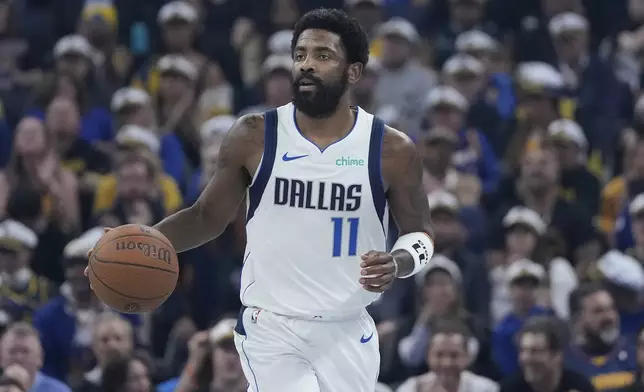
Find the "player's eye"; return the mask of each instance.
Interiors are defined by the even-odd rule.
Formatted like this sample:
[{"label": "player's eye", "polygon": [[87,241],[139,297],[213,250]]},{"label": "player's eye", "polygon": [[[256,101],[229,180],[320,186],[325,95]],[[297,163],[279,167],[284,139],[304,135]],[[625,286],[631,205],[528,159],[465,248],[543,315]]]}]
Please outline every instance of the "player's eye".
[{"label": "player's eye", "polygon": [[326,60],[330,59],[330,56],[326,54],[321,54],[317,57],[322,60]]},{"label": "player's eye", "polygon": [[302,54],[295,54],[294,56],[294,60],[297,61],[301,61],[303,60],[305,56]]}]

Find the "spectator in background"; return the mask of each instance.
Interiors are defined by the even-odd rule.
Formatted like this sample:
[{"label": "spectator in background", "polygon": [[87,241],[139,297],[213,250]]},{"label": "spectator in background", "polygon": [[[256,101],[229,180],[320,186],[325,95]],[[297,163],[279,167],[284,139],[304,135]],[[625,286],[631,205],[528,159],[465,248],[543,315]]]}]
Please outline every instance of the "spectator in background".
[{"label": "spectator in background", "polygon": [[471,347],[472,337],[466,326],[457,321],[445,320],[437,323],[431,331],[427,353],[427,360],[431,371],[422,375],[408,379],[395,392],[432,392],[437,390],[447,392],[471,391],[484,392],[499,392],[499,385],[488,379],[475,374],[467,370],[472,360]]},{"label": "spectator in background", "polygon": [[79,33],[87,39],[94,49],[94,57],[98,73],[105,82],[110,94],[125,83],[130,74],[130,69],[132,65],[133,59],[127,48],[118,45],[118,11],[111,1],[99,1],[86,2],[81,12],[80,25],[78,29]]},{"label": "spectator in background", "polygon": [[638,330],[636,348],[637,346],[637,361],[638,369],[637,378],[634,384],[628,387],[621,389],[620,392],[636,392],[640,391],[644,389],[644,371],[643,373],[644,365],[644,326],[640,326],[639,332]]},{"label": "spectator in background", "polygon": [[487,139],[479,130],[468,128],[465,123],[465,118],[469,105],[464,96],[451,86],[438,86],[431,90],[427,96],[425,102],[426,118],[426,125],[444,127],[457,134],[459,139],[457,149],[452,158],[452,162],[457,170],[470,174],[477,175],[481,181],[483,194],[490,194],[495,192],[500,178],[500,168],[496,157]]},{"label": "spectator in background", "polygon": [[462,303],[463,291],[463,284],[462,275],[457,264],[446,257],[439,254],[433,257],[424,273],[418,275],[417,283],[421,291],[421,298],[419,312],[409,335],[403,338],[398,345],[398,351],[401,361],[404,365],[416,370],[424,370],[426,366],[426,357],[429,338],[435,325],[444,319],[456,319],[468,326],[474,338],[468,349],[478,370],[490,372],[488,361],[489,352],[486,329],[480,321],[467,312]]},{"label": "spectator in background", "polygon": [[577,201],[579,206],[584,208],[587,216],[596,216],[599,211],[599,198],[601,186],[599,180],[586,166],[588,142],[581,127],[575,121],[564,119],[553,121],[548,127],[544,145],[551,146],[556,149],[561,167],[561,185],[566,199]]},{"label": "spectator in background", "polygon": [[98,77],[95,64],[95,52],[91,45],[86,38],[80,35],[75,34],[62,37],[56,44],[54,50],[55,70],[58,72],[65,72],[73,76],[77,82],[82,84],[85,88],[90,106],[103,106],[107,104],[109,91],[107,90],[103,80]]},{"label": "spectator in background", "polygon": [[640,263],[633,258],[618,251],[610,251],[601,257],[597,263],[597,269],[603,284],[607,290],[615,300],[615,304],[620,316],[620,326],[621,334],[625,336],[634,336],[644,324],[644,309],[641,294],[644,289],[644,269]]},{"label": "spectator in background", "polygon": [[20,365],[29,375],[27,390],[30,392],[71,392],[71,389],[62,383],[40,372],[43,362],[43,350],[40,343],[38,331],[28,324],[22,323],[16,323],[7,329],[0,340],[0,367],[5,370],[12,365]]},{"label": "spectator in background", "polygon": [[6,376],[2,376],[0,379],[0,392],[27,392],[27,390],[23,387],[21,383],[13,378]]},{"label": "spectator in background", "polygon": [[[382,23],[384,14],[383,4],[383,0],[346,0],[345,5],[350,15],[357,20],[369,36],[373,38],[376,33],[376,30],[379,24]],[[373,52],[375,48],[372,47],[370,52]],[[381,45],[373,45],[377,47]]]},{"label": "spectator in background", "polygon": [[[40,333],[45,354],[43,372],[60,380],[69,380],[70,384],[75,386],[82,380],[84,373],[90,370],[94,359],[91,349],[93,332],[98,316],[107,309],[93,294],[87,279],[84,275],[84,270],[88,262],[88,253],[103,234],[103,229],[96,228],[88,231],[68,244],[64,251],[62,263],[65,269],[66,281],[61,287],[60,294],[35,313],[34,318],[34,324]],[[140,323],[140,315],[127,315],[128,320],[137,327]]]},{"label": "spectator in background", "polygon": [[644,265],[644,193],[641,193],[634,197],[628,208],[628,214],[626,218],[620,218],[621,222],[620,225],[629,226],[626,230],[630,229],[634,242],[633,246],[628,248],[626,252],[629,255],[633,257],[642,265]]},{"label": "spectator in background", "polygon": [[38,238],[35,232],[18,221],[8,219],[0,222],[0,325],[6,325],[16,321],[31,321],[32,314],[55,294],[57,290],[56,286],[49,280],[36,274],[30,267],[30,263],[33,252],[37,245]]},{"label": "spectator in background", "polygon": [[78,392],[100,392],[103,381],[104,371],[110,362],[118,358],[127,357],[132,354],[134,347],[134,335],[132,327],[128,321],[113,313],[106,312],[99,315],[95,322],[92,334],[92,349],[96,362],[96,366],[90,371],[85,374],[82,382],[76,390]]},{"label": "spectator in background", "polygon": [[595,392],[594,386],[581,374],[567,369],[563,366],[565,343],[563,327],[556,319],[547,317],[536,317],[527,321],[523,327],[517,335],[517,339],[519,350],[519,360],[521,367],[521,372],[504,380],[501,385],[501,392],[514,392],[518,391],[533,392],[545,391],[564,392],[572,391],[583,392]]},{"label": "spectator in background", "polygon": [[133,87],[123,87],[115,92],[112,98],[110,108],[115,117],[115,122],[118,129],[126,125],[135,125],[146,128],[152,129],[157,127],[156,115],[150,97],[147,92],[139,88]]},{"label": "spectator in background", "polygon": [[67,99],[73,101],[76,106],[80,116],[79,131],[79,136],[87,142],[91,143],[104,144],[111,141],[114,137],[113,121],[108,110],[104,107],[90,100],[88,86],[82,81],[78,80],[69,70],[62,70],[56,72],[45,79],[40,90],[35,93],[34,106],[28,109],[26,114],[40,119],[44,121],[46,116],[46,112],[54,99],[59,98]]},{"label": "spectator in background", "polygon": [[428,202],[434,229],[435,251],[451,259],[458,267],[463,279],[463,287],[469,288],[464,291],[464,307],[483,325],[488,325],[490,317],[490,287],[489,276],[483,259],[471,251],[464,245],[467,236],[476,236],[476,226],[483,226],[484,222],[480,216],[476,217],[477,211],[460,206],[454,195],[438,190],[428,194]]},{"label": "spectator in background", "polygon": [[242,110],[238,115],[239,116],[250,113],[260,113],[270,109],[284,105],[290,102],[293,95],[291,68],[293,63],[290,53],[290,46],[287,54],[273,54],[266,58],[261,67],[261,77],[256,89],[256,94],[260,100],[259,104],[248,107]]},{"label": "spectator in background", "polygon": [[3,376],[9,378],[14,381],[21,387],[23,391],[27,391],[30,387],[31,383],[31,377],[29,373],[23,366],[17,364],[13,364],[2,369]]},{"label": "spectator in background", "polygon": [[107,363],[104,368],[101,386],[97,391],[106,392],[153,392],[154,388],[151,379],[151,361],[147,356],[141,353],[136,353],[130,356],[123,356],[114,358]]},{"label": "spectator in background", "polygon": [[195,390],[199,392],[245,392],[248,388],[248,383],[243,375],[240,358],[235,350],[234,335],[233,331],[237,322],[234,318],[222,318],[211,330],[196,333],[189,343],[190,357],[179,379],[166,382],[158,387],[158,392],[189,392]]},{"label": "spectator in background", "polygon": [[570,295],[570,307],[573,323],[573,340],[565,355],[565,366],[569,369],[580,373],[591,380],[597,391],[615,391],[620,388],[629,386],[635,382],[636,362],[636,353],[632,342],[626,337],[620,337],[620,322],[613,298],[601,285],[593,284],[586,284],[581,286]]},{"label": "spectator in background", "polygon": [[522,259],[514,262],[506,269],[506,278],[509,288],[509,295],[511,303],[511,309],[495,327],[492,336],[492,354],[495,362],[503,376],[507,376],[518,370],[518,353],[515,341],[515,336],[521,329],[526,321],[531,317],[550,314],[550,310],[538,305],[537,298],[537,290],[546,277],[545,269],[540,265],[528,259]]},{"label": "spectator in background", "polygon": [[415,137],[420,130],[421,123],[423,116],[422,105],[428,92],[436,85],[437,75],[419,63],[414,57],[414,51],[419,42],[420,38],[416,29],[410,22],[401,18],[394,18],[378,27],[378,35],[382,40],[382,54],[379,58],[382,67],[375,94],[376,106],[392,105],[398,109],[409,125],[408,134]]},{"label": "spectator in background", "polygon": [[[351,91],[353,95],[352,98],[352,103],[370,112],[380,109],[382,107],[377,107],[378,103],[375,101],[376,97],[375,95],[379,77],[379,73],[381,69],[380,61],[374,56],[370,56],[369,60],[363,71],[363,75],[354,85]],[[402,128],[396,128],[405,133],[407,132],[406,127]]]},{"label": "spectator in background", "polygon": [[69,233],[79,228],[80,221],[78,199],[78,184],[74,175],[63,167],[54,149],[54,143],[41,121],[32,117],[26,117],[17,125],[12,159],[4,172],[0,174],[0,215],[5,215],[8,201],[12,190],[22,185],[31,187],[41,195],[44,214],[49,217],[51,223],[58,225],[63,232]]}]

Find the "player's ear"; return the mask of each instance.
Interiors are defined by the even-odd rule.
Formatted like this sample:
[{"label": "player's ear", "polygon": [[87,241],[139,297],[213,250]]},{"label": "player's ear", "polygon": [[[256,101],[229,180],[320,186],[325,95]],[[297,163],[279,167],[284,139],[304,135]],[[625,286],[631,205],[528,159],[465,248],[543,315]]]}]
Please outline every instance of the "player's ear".
[{"label": "player's ear", "polygon": [[363,70],[363,64],[361,63],[353,63],[348,66],[348,81],[351,85],[352,84],[356,83],[360,78],[362,74]]}]

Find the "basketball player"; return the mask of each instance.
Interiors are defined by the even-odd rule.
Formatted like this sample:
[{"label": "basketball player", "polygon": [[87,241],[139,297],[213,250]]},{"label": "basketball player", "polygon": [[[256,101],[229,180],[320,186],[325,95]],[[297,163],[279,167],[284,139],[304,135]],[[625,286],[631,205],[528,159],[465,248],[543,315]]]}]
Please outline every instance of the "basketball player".
[{"label": "basketball player", "polygon": [[[368,60],[368,38],[357,22],[340,10],[318,9],[305,14],[296,25],[292,43],[294,94],[292,103],[268,112],[243,116],[232,127],[222,145],[216,171],[205,190],[194,205],[167,218],[155,226],[168,238],[179,252],[197,247],[219,236],[235,217],[238,206],[246,195],[247,207],[247,240],[242,277],[241,300],[243,306],[236,329],[235,341],[251,392],[374,392],[379,370],[379,350],[374,322],[364,309],[398,278],[410,277],[422,269],[433,254],[428,204],[421,182],[422,172],[418,154],[411,140],[362,109],[349,104],[349,87],[358,81]],[[385,252],[389,205],[401,234],[391,253]]]}]

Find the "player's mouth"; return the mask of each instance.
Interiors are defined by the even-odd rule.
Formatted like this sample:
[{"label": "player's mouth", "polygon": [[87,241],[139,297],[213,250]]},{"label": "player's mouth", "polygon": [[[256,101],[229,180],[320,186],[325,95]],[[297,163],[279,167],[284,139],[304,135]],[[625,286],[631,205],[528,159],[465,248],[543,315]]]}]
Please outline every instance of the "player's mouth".
[{"label": "player's mouth", "polygon": [[298,84],[298,87],[300,91],[313,91],[317,89],[316,83],[313,81],[309,79],[301,79]]}]

